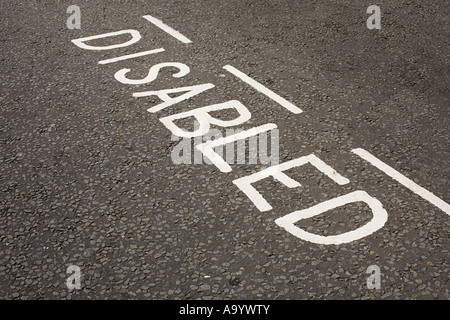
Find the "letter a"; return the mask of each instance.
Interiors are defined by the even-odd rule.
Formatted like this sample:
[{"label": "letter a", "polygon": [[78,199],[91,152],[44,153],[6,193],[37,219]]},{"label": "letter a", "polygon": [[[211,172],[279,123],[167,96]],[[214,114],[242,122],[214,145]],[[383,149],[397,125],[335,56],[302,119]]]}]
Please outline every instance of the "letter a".
[{"label": "letter a", "polygon": [[381,289],[381,277],[380,268],[376,265],[372,265],[367,268],[366,273],[370,274],[370,275],[367,280],[367,285],[368,289]]},{"label": "letter a", "polygon": [[81,271],[79,267],[75,265],[70,265],[67,269],[67,273],[72,275],[67,278],[66,283],[68,289],[71,290],[75,289],[80,290],[81,288]]},{"label": "letter a", "polygon": [[[250,119],[251,115],[247,108],[243,104],[236,100],[232,100],[227,102],[208,106],[199,108],[189,111],[162,118],[160,120],[172,133],[178,136],[188,138],[204,135],[210,130],[210,124],[214,124],[219,126],[226,127],[234,126],[242,123]],[[174,124],[174,120],[188,118],[191,117],[195,117],[199,124],[199,128],[193,132],[185,131]],[[234,109],[239,113],[239,117],[235,119],[226,121],[214,118],[208,112],[218,111],[224,109]]]},{"label": "letter a", "polygon": [[381,10],[379,6],[375,5],[372,5],[367,8],[367,13],[369,14],[373,13],[372,14],[367,20],[366,25],[367,23],[367,28],[371,30],[376,29],[381,29]]},{"label": "letter a", "polygon": [[66,24],[68,29],[81,29],[81,12],[79,6],[73,5],[72,5],[67,8],[67,13],[72,13],[72,14],[67,20]]},{"label": "letter a", "polygon": [[[182,101],[193,97],[205,91],[215,87],[215,85],[211,83],[204,83],[206,84],[197,85],[193,86],[162,90],[154,91],[141,92],[133,93],[134,98],[135,97],[158,96],[164,102],[157,105],[148,109],[147,112],[154,113],[160,111],[166,108]],[[168,94],[179,93],[182,92],[186,92],[174,98],[170,97]]]},{"label": "letter a", "polygon": [[[173,149],[171,153],[171,158],[173,163],[176,164],[192,164],[191,155],[191,139],[183,138]],[[179,137],[172,135],[171,140],[172,141],[178,141]]]}]

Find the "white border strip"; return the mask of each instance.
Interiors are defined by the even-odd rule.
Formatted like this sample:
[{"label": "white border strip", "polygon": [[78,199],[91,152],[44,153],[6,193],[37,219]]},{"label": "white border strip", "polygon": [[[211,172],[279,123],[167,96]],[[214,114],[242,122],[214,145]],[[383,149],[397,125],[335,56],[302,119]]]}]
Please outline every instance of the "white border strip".
[{"label": "white border strip", "polygon": [[106,64],[113,63],[119,61],[130,59],[147,55],[158,53],[165,51],[165,49],[164,48],[161,48],[157,49],[146,51],[128,55],[118,57],[104,60],[99,61],[98,63],[101,64]]},{"label": "white border strip", "polygon": [[423,188],[408,178],[380,160],[365,150],[360,148],[358,148],[351,151],[356,154],[398,182],[434,205],[445,212],[446,214],[450,215],[450,205],[427,190]]},{"label": "white border strip", "polygon": [[299,114],[303,112],[303,111],[288,101],[256,81],[237,69],[229,65],[223,66],[223,68],[242,80],[255,89],[278,103],[285,108],[291,112],[295,114]]},{"label": "white border strip", "polygon": [[152,23],[178,40],[184,43],[188,44],[193,42],[179,32],[165,24],[160,20],[153,17],[149,15],[142,16]]}]

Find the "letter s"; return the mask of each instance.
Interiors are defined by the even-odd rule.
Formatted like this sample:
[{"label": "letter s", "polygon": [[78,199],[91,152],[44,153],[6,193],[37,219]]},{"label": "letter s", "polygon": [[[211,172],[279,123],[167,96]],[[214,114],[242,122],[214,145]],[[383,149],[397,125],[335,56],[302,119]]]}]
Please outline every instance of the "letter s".
[{"label": "letter s", "polygon": [[148,74],[145,78],[141,79],[129,79],[124,76],[131,70],[126,68],[122,69],[115,73],[114,77],[118,81],[124,84],[131,84],[135,85],[140,84],[145,84],[154,81],[157,77],[160,70],[165,67],[174,67],[180,70],[171,76],[176,78],[180,78],[188,74],[190,70],[188,66],[182,63],[174,62],[163,63],[157,64],[151,67]]}]

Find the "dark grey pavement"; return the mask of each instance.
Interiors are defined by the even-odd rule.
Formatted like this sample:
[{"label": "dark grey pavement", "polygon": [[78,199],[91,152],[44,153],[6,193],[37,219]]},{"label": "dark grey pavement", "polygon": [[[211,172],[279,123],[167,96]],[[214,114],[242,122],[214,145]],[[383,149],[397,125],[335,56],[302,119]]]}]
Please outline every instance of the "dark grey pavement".
[{"label": "dark grey pavement", "polygon": [[[0,299],[449,299],[450,250],[450,215],[352,152],[353,148],[363,148],[446,203],[450,203],[449,164],[450,47],[449,2],[407,1],[290,1],[286,0],[242,1],[12,1],[0,0],[1,17],[0,220]],[[268,167],[260,164],[234,164],[228,174],[209,164],[174,164],[171,155],[177,143],[159,119],[176,113],[237,99],[253,114],[251,119],[238,127],[244,130],[269,123],[278,125],[280,163],[314,154],[351,182],[340,186],[310,165],[285,171],[303,186],[291,189],[269,177],[254,185],[274,209],[262,212],[232,181]],[[360,189],[381,202],[389,217],[382,228],[356,241],[335,245],[317,244],[299,238],[277,225],[275,220],[296,210],[304,209]],[[325,236],[341,234],[361,227],[373,218],[370,209],[359,201],[296,223],[299,228]],[[101,51],[82,50],[70,40],[127,29],[137,29],[143,38],[133,46]],[[197,85],[212,82],[216,87],[159,112],[150,114],[147,109],[160,103],[157,97],[135,98],[132,93]],[[122,68],[132,69],[127,76],[135,80],[146,77],[152,65],[176,61],[190,67],[188,76],[173,78],[174,69],[163,69],[156,80],[147,84],[131,85],[119,83],[113,75]],[[228,64],[237,68],[303,110],[299,115],[291,113],[222,68]],[[185,45],[141,16],[154,16],[193,41]],[[382,29],[370,31],[366,26],[368,5],[381,5]],[[163,47],[165,52],[103,65],[97,61]],[[81,10],[81,29],[69,30],[66,25],[68,5],[78,5]],[[66,284],[68,266],[81,267],[81,289],[68,290]],[[366,269],[373,264],[380,268],[380,289],[368,289]],[[114,39],[102,39],[96,45],[112,44]],[[236,117],[235,113],[222,112],[224,119]]]}]

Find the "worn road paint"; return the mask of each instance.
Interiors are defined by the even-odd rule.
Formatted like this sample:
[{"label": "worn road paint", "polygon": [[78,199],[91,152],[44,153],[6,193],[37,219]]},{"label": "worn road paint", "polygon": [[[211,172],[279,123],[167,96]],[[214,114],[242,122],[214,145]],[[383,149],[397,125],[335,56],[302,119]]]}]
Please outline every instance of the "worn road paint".
[{"label": "worn road paint", "polygon": [[163,23],[162,21],[153,17],[149,15],[142,16],[152,23],[178,40],[186,44],[192,43],[193,42],[186,37],[176,30]]},{"label": "worn road paint", "polygon": [[295,114],[299,114],[303,112],[302,110],[272,91],[253,79],[248,76],[242,72],[235,68],[230,65],[223,66],[223,68],[231,73],[258,91],[262,93],[282,106],[291,112]]},{"label": "worn road paint", "polygon": [[[325,201],[307,209],[296,211],[275,220],[276,224],[295,236],[299,238],[316,244],[335,245],[352,242],[365,237],[373,233],[382,228],[388,219],[388,215],[381,202],[367,194],[365,191],[356,191],[351,193]],[[296,226],[295,223],[301,220],[313,217],[328,211],[353,202],[364,202],[372,209],[373,216],[371,220],[363,226],[355,230],[344,233],[338,235],[324,236],[319,235],[308,232]]]},{"label": "worn road paint", "polygon": [[427,190],[417,184],[410,179],[375,157],[367,151],[361,148],[358,148],[351,151],[356,154],[401,184],[413,192],[417,194],[437,207],[442,210],[447,214],[450,215],[450,205]]}]

